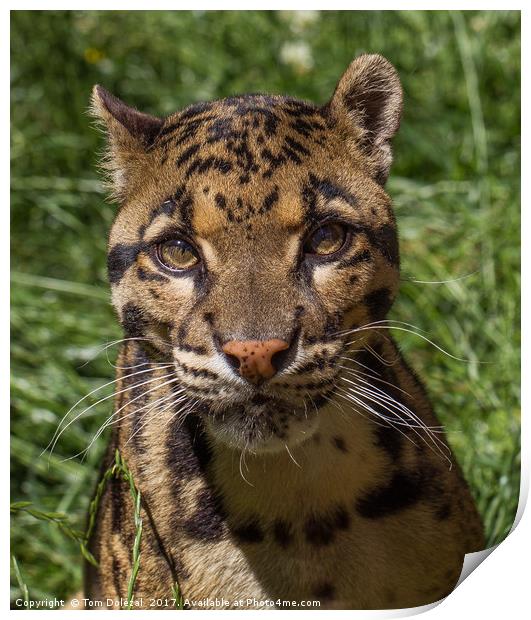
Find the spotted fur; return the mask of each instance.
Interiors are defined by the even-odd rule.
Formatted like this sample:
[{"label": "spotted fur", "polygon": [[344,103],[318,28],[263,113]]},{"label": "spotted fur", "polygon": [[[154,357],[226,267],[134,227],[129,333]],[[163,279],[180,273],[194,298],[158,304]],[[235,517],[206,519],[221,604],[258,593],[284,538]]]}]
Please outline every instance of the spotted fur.
[{"label": "spotted fur", "polygon": [[[136,597],[169,597],[172,583],[178,581],[185,598],[320,600],[324,607],[362,609],[417,606],[448,595],[458,578],[465,553],[483,547],[482,526],[466,484],[442,434],[435,441],[426,428],[438,425],[422,384],[403,359],[387,330],[362,328],[385,317],[397,293],[399,277],[398,238],[394,215],[384,187],[391,163],[390,142],[399,125],[402,94],[396,70],[381,56],[367,55],[352,61],[329,103],[322,108],[284,96],[248,95],[195,104],[162,120],[136,111],[96,85],[92,109],[107,131],[109,150],[105,162],[113,195],[121,203],[110,234],[108,264],[113,303],[126,335],[119,357],[117,399],[108,459],[118,447],[130,466],[142,495],[143,534]],[[103,498],[91,547],[100,567],[87,567],[86,594],[99,599],[126,595],[134,536],[131,501],[125,484],[112,483]],[[263,385],[251,385],[242,378],[222,350],[226,342],[271,339],[291,343],[280,370]],[[328,260],[304,255],[300,246],[314,228],[331,219],[349,228],[348,238],[341,250]],[[193,242],[202,260],[187,272],[171,272],[158,261],[157,244],[180,235]],[[355,385],[383,390],[377,402],[363,392],[356,407],[346,398],[349,376]],[[405,425],[399,413],[406,409],[412,413]],[[143,379],[127,375],[144,369]]]}]

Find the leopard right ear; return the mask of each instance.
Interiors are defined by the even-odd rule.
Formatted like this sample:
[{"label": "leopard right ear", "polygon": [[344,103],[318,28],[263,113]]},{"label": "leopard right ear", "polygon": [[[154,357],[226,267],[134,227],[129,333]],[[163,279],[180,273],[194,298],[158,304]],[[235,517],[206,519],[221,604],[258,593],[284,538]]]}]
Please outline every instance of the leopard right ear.
[{"label": "leopard right ear", "polygon": [[120,198],[124,197],[131,173],[138,167],[144,155],[153,144],[163,125],[165,120],[141,112],[129,106],[99,85],[94,85],[89,112],[102,125],[107,136],[108,150],[102,166],[109,172],[111,188],[115,197]]},{"label": "leopard right ear", "polygon": [[353,61],[340,79],[329,105],[332,115],[337,119],[342,118],[351,128],[351,134],[356,136],[357,146],[370,158],[373,177],[383,186],[387,178],[392,161],[391,140],[398,130],[401,116],[403,96],[401,84],[397,71],[387,59],[377,54],[363,54]]}]

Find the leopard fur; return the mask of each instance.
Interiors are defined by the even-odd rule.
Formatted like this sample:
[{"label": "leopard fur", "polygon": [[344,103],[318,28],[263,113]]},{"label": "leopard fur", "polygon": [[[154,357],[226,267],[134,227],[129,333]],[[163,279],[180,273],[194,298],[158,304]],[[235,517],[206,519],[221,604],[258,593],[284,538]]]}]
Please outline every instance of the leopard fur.
[{"label": "leopard fur", "polygon": [[[232,607],[260,607],[260,601],[319,601],[322,607],[360,609],[411,607],[433,602],[450,593],[459,576],[465,554],[483,548],[483,527],[466,483],[443,434],[428,432],[439,424],[420,380],[407,364],[384,324],[368,326],[384,319],[397,294],[399,279],[398,235],[390,199],[384,189],[391,162],[390,142],[399,127],[403,94],[395,68],[379,55],[363,55],[352,61],[327,105],[320,107],[284,96],[249,95],[196,104],[163,119],[140,113],[96,85],[91,108],[107,132],[109,149],[105,162],[113,195],[120,204],[109,238],[108,267],[114,307],[126,334],[117,362],[118,387],[106,468],[117,448],[130,467],[142,496],[141,565],[135,588],[135,599],[168,598],[176,581],[189,607],[200,607],[201,598],[223,598]],[[126,597],[134,538],[133,508],[126,482],[111,482],[102,498],[90,547],[100,566],[86,565],[85,595],[95,600]],[[242,379],[223,354],[223,344],[232,340],[264,340],[274,338],[295,344],[281,371],[258,387]],[[327,220],[341,221],[349,229],[349,241],[331,259],[315,261],[301,254],[301,243],[310,230]],[[201,257],[200,267],[183,272],[169,272],[157,261],[156,245],[178,234],[192,241]],[[350,386],[358,386],[358,405],[345,397]],[[381,390],[375,402],[364,388]]]}]

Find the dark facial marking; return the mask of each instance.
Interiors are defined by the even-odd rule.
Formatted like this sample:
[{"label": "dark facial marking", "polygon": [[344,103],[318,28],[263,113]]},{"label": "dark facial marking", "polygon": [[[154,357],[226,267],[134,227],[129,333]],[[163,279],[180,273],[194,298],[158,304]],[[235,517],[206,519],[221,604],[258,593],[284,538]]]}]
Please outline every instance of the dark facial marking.
[{"label": "dark facial marking", "polygon": [[388,224],[385,224],[374,233],[374,242],[376,246],[388,260],[392,265],[399,266],[399,250],[397,233],[395,227]]},{"label": "dark facial marking", "polygon": [[146,319],[145,314],[141,308],[130,302],[122,308],[121,322],[125,332],[128,337],[142,337],[145,335],[145,331],[148,325],[148,321]]},{"label": "dark facial marking", "polygon": [[323,179],[319,180],[315,175],[311,174],[310,177],[310,181],[314,189],[319,193],[328,201],[336,198],[340,198],[352,207],[357,207],[357,199],[351,194],[327,179]]},{"label": "dark facial marking", "polygon": [[141,267],[137,267],[137,274],[140,280],[147,281],[154,281],[168,283],[170,279],[159,273],[147,270]]},{"label": "dark facial marking", "polygon": [[122,278],[127,270],[136,260],[139,253],[147,247],[143,242],[133,244],[117,244],[109,251],[107,259],[108,273],[109,282],[112,284],[118,283]]},{"label": "dark facial marking", "polygon": [[216,170],[224,174],[228,174],[233,169],[233,165],[229,160],[212,156],[210,156],[205,159],[198,157],[192,162],[186,172],[186,177],[188,178],[195,174],[202,174],[212,169]]},{"label": "dark facial marking", "polygon": [[359,252],[348,258],[342,260],[338,263],[337,268],[342,269],[356,266],[360,264],[360,263],[369,262],[372,260],[372,256],[369,250],[366,249]]},{"label": "dark facial marking", "polygon": [[381,318],[386,315],[393,303],[391,292],[388,288],[380,288],[366,295],[363,302],[368,306],[372,318]]}]

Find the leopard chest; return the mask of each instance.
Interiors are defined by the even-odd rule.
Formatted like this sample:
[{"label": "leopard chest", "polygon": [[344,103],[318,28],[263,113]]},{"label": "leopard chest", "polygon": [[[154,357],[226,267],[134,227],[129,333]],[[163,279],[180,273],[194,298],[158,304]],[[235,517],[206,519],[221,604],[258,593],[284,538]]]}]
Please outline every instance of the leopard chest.
[{"label": "leopard chest", "polygon": [[224,577],[220,580],[218,594],[223,597],[230,581],[230,589],[240,597],[250,592],[276,600],[320,600],[324,605],[361,607],[422,604],[438,587],[437,595],[443,595],[459,574],[461,556],[453,541],[454,533],[452,522],[440,522],[435,519],[430,501],[406,502],[385,508],[383,500],[374,500],[374,508],[381,501],[381,514],[372,514],[366,503],[369,490],[385,488],[390,471],[388,454],[375,446],[373,429],[361,424],[347,435],[342,419],[331,414],[330,424],[298,449],[268,458],[236,454],[217,449],[209,466],[209,476],[224,523],[224,532],[217,545],[209,545],[205,557],[211,563],[219,553],[219,564],[224,566]]}]

